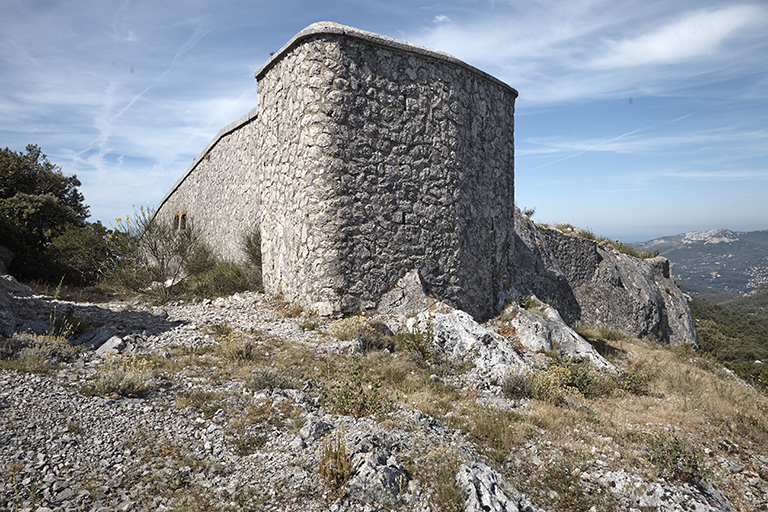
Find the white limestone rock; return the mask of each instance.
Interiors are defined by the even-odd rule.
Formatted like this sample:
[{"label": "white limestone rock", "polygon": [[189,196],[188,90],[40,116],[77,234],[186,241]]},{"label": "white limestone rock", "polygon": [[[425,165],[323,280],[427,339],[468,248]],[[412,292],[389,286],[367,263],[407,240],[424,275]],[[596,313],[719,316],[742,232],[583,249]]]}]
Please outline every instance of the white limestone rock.
[{"label": "white limestone rock", "polygon": [[447,305],[438,303],[429,309],[408,320],[406,326],[412,332],[416,330],[424,333],[433,332],[432,350],[442,354],[450,360],[472,360],[476,368],[469,373],[475,373],[482,381],[499,381],[510,371],[518,371],[529,367],[519,352],[503,337],[487,329],[478,323],[466,312],[454,309]]},{"label": "white limestone rock", "polygon": [[457,482],[467,495],[463,512],[535,512],[539,509],[534,508],[528,499],[519,492],[496,472],[481,462],[463,463],[457,474]]},{"label": "white limestone rock", "polygon": [[509,307],[517,307],[517,314],[510,324],[515,328],[515,337],[526,349],[532,352],[554,352],[575,362],[586,361],[592,364],[596,368],[604,370],[615,370],[614,366],[604,358],[585,340],[563,321],[558,312],[549,305],[541,303],[533,297],[532,300],[539,305],[531,309],[523,309],[514,305]]}]

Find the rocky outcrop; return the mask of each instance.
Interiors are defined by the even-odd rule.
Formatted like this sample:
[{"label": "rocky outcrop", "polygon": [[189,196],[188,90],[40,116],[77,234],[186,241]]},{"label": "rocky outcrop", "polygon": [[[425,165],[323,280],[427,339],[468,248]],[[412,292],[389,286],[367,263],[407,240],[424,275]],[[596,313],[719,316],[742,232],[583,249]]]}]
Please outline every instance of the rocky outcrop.
[{"label": "rocky outcrop", "polygon": [[501,382],[510,372],[515,373],[530,370],[531,366],[517,346],[523,347],[531,353],[539,351],[554,352],[576,362],[585,361],[602,370],[614,370],[614,366],[606,360],[588,343],[563,322],[558,313],[552,307],[542,306],[541,311],[528,311],[513,305],[508,306],[517,310],[511,324],[515,329],[515,335],[505,337],[479,324],[468,314],[438,302],[407,321],[408,330],[433,334],[431,351],[449,360],[471,362],[473,367],[466,376],[482,388],[494,382]]},{"label": "rocky outcrop", "polygon": [[526,497],[520,493],[496,472],[481,462],[471,462],[462,465],[457,474],[457,481],[467,496],[464,507],[464,512],[483,512],[487,511],[500,512],[534,512],[538,511]]},{"label": "rocky outcrop", "polygon": [[530,309],[517,308],[517,313],[510,323],[515,329],[515,339],[527,350],[531,352],[541,352],[556,353],[575,362],[587,361],[597,368],[607,370],[615,370],[614,366],[599,354],[590,344],[564,323],[558,312],[550,306],[543,304],[538,307]]},{"label": "rocky outcrop", "polygon": [[17,282],[15,278],[9,275],[0,275],[0,338],[9,337],[14,333],[20,321],[17,317],[17,313],[14,306],[13,297],[26,297],[31,296],[34,292],[28,287]]},{"label": "rocky outcrop", "polygon": [[575,324],[588,324],[619,329],[628,334],[639,338],[650,337],[672,344],[697,344],[696,334],[685,296],[677,287],[672,277],[668,259],[660,257],[644,260],[621,253],[612,247],[601,244],[596,241],[565,234],[555,229],[545,228],[539,231],[546,242],[546,246],[557,261],[579,306],[573,313]]},{"label": "rocky outcrop", "polygon": [[569,326],[585,324],[618,329],[634,337],[651,337],[667,343],[697,345],[696,335],[686,296],[675,284],[669,262],[666,258],[639,259],[622,253],[597,241],[566,234],[556,229],[538,226],[517,211],[515,244],[517,263],[514,293],[509,294],[533,294],[554,308]]}]

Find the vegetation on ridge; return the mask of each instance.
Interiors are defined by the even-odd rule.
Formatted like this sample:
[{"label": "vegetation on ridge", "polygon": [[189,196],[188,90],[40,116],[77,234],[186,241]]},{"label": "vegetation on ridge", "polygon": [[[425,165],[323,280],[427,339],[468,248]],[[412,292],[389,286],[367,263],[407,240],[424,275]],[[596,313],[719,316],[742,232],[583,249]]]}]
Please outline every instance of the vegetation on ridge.
[{"label": "vegetation on ridge", "polygon": [[586,239],[595,241],[603,245],[607,245],[614,248],[620,252],[640,259],[646,259],[656,257],[660,254],[657,249],[642,251],[628,244],[605,237],[596,235],[590,230],[577,228],[570,224],[560,223],[562,224],[554,224],[553,228],[566,234],[573,235]]},{"label": "vegetation on ridge", "polygon": [[711,304],[701,299],[694,297],[689,303],[692,315],[696,320],[696,328],[701,352],[711,356],[733,371],[752,385],[768,390],[768,319],[733,311],[717,305]]}]

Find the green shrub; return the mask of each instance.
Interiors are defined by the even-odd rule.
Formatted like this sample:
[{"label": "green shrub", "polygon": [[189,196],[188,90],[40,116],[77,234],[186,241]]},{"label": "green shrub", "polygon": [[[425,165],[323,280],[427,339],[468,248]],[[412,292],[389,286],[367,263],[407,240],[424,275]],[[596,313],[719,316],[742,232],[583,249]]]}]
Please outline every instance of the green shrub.
[{"label": "green shrub", "polygon": [[71,284],[83,286],[93,284],[99,281],[105,274],[110,272],[110,268],[114,263],[117,247],[109,236],[114,235],[112,231],[104,227],[99,221],[95,223],[87,223],[82,227],[68,226],[62,234],[53,239],[47,250],[51,257],[53,266],[52,273],[63,276],[62,281]]},{"label": "green shrub", "polygon": [[393,341],[397,348],[408,352],[417,354],[423,361],[427,362],[433,360],[435,355],[432,349],[432,344],[434,337],[434,331],[432,322],[428,321],[423,331],[417,323],[413,328],[413,332],[400,332],[395,335]]},{"label": "green shrub", "polygon": [[685,482],[698,482],[710,476],[711,471],[704,466],[704,458],[700,450],[673,434],[650,434],[647,440],[646,455],[649,461],[656,465],[664,479],[673,479]]},{"label": "green shrub", "polygon": [[372,380],[367,379],[363,366],[357,358],[351,363],[348,373],[349,377],[339,384],[335,384],[324,396],[323,401],[330,412],[338,414],[351,415],[358,418],[384,410],[387,405],[387,400],[380,394],[381,382],[377,379]]}]

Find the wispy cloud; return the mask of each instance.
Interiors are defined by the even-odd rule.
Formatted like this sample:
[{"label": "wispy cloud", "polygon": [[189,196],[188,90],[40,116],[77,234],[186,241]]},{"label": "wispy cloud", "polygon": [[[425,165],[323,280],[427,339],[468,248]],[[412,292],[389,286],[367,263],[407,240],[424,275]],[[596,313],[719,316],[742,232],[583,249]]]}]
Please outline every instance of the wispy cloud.
[{"label": "wispy cloud", "polygon": [[618,3],[599,0],[574,0],[570,2],[496,2],[485,14],[468,17],[454,17],[452,22],[424,27],[415,38],[419,44],[439,48],[497,75],[521,92],[521,101],[536,103],[605,97],[666,94],[688,86],[689,77],[698,76],[699,85],[743,77],[754,81],[758,63],[768,51],[768,42],[764,35],[768,29],[768,8],[758,4],[738,4],[724,8],[713,0],[690,4],[633,1]]},{"label": "wispy cloud", "polygon": [[576,138],[568,139],[561,137],[532,137],[522,140],[525,148],[516,152],[518,157],[573,152],[573,154],[552,162],[548,165],[592,151],[620,154],[640,154],[659,153],[671,150],[686,152],[695,152],[720,151],[722,146],[728,146],[733,151],[735,147],[742,150],[739,156],[748,157],[768,156],[768,130],[753,130],[747,131],[725,128],[660,135],[642,135],[654,127],[644,127],[612,137],[604,138]]},{"label": "wispy cloud", "polygon": [[656,30],[633,38],[616,41],[604,41],[607,48],[605,55],[587,63],[589,67],[597,69],[620,68],[651,64],[674,64],[713,56],[720,52],[728,37],[738,30],[753,25],[757,25],[765,22],[765,9],[752,5],[735,5],[722,9],[688,13],[680,20],[666,24]]}]

